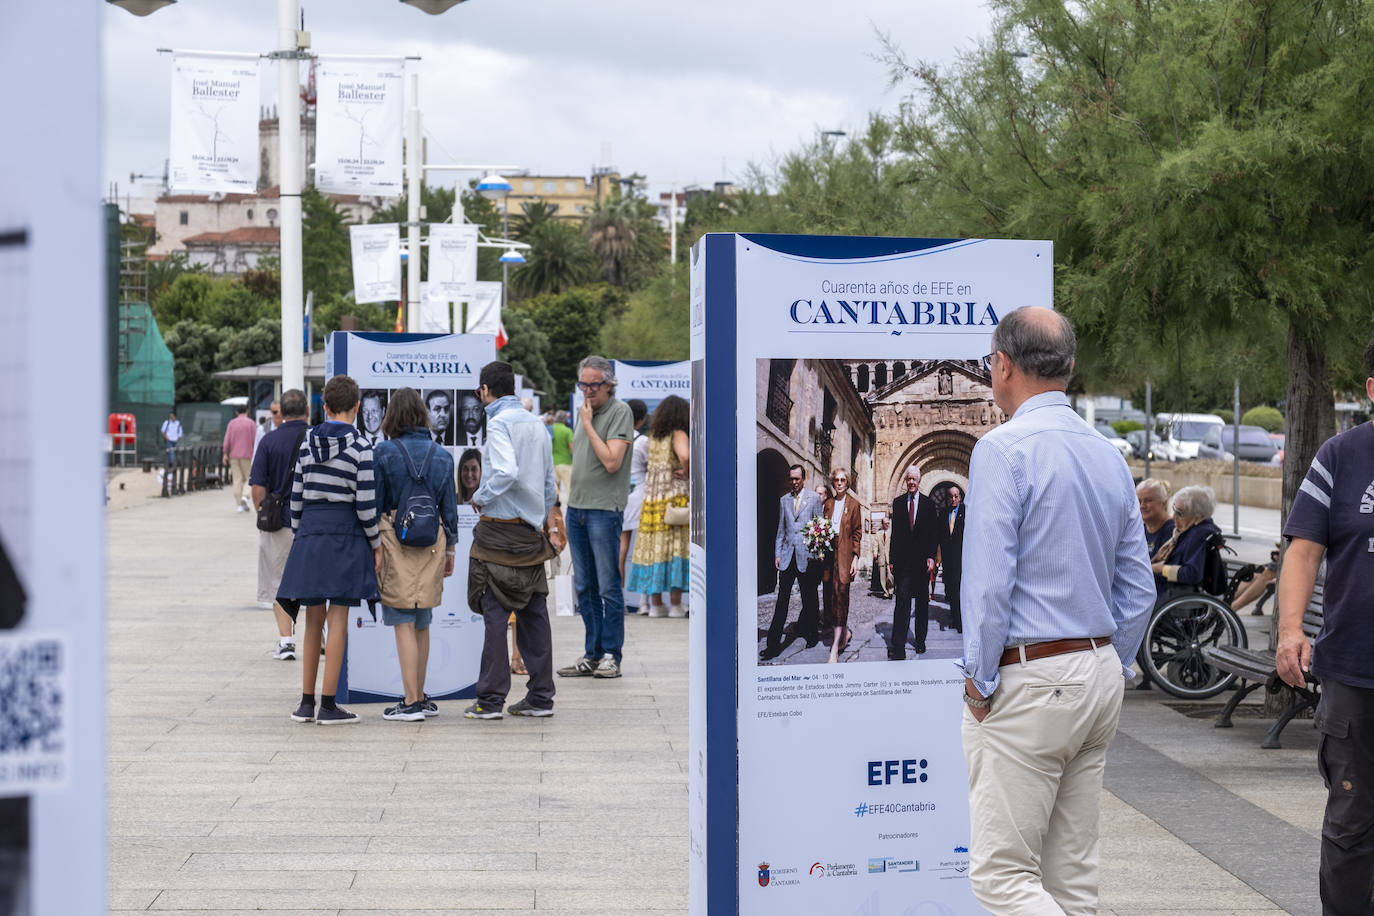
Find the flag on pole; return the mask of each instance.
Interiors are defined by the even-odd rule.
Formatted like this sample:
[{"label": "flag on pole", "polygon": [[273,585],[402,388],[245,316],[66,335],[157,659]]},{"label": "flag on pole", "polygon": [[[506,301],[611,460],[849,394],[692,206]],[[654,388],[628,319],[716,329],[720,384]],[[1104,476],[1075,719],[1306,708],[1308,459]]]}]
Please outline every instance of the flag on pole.
[{"label": "flag on pole", "polygon": [[502,322],[495,337],[495,346],[498,351],[509,342]]}]

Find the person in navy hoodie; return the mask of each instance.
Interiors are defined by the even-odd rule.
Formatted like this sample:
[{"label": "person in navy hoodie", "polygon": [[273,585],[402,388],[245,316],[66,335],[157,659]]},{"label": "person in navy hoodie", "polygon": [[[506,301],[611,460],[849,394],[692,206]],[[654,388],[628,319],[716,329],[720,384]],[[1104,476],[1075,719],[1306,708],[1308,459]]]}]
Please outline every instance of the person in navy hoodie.
[{"label": "person in navy hoodie", "polygon": [[[346,643],[348,608],[378,597],[375,567],[381,553],[374,483],[373,449],[355,423],[360,404],[360,388],[352,378],[341,374],[328,380],[322,393],[327,420],[311,429],[301,447],[293,480],[290,517],[295,536],[276,598],[294,621],[303,606],[305,610],[302,698],[291,719],[328,725],[357,722],[358,715],[336,706],[336,692]],[[315,688],[321,642],[326,621],[329,629],[319,711],[315,707]]]}]

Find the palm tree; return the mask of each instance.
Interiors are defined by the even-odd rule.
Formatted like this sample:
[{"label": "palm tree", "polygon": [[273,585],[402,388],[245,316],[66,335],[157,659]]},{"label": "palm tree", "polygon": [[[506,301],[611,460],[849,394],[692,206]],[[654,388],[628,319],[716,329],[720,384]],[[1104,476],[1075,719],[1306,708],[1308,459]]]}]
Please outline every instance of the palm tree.
[{"label": "palm tree", "polygon": [[531,236],[549,221],[556,219],[557,205],[540,200],[534,200],[522,204],[520,214],[510,219],[510,236],[516,240],[528,242]]},{"label": "palm tree", "polygon": [[634,254],[640,227],[636,198],[615,194],[606,201],[595,204],[583,227],[592,252],[601,263],[605,281],[622,287],[630,271],[630,264]]},{"label": "palm tree", "polygon": [[511,276],[512,290],[523,298],[544,293],[558,293],[594,279],[596,263],[585,239],[574,224],[551,218],[540,221],[524,240],[531,245],[527,263]]}]

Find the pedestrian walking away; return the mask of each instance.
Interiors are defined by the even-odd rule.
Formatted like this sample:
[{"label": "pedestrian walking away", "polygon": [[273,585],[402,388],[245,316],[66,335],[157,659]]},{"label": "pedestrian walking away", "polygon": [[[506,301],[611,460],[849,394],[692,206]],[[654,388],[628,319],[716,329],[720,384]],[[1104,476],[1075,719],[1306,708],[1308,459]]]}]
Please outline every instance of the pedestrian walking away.
[{"label": "pedestrian walking away", "polygon": [[251,469],[251,464],[255,449],[257,426],[247,414],[248,406],[242,405],[236,409],[236,417],[227,424],[222,445],[223,454],[230,463],[234,487],[234,499],[236,510],[241,513],[249,511],[250,497],[245,491]]},{"label": "pedestrian walking away", "polygon": [[[395,705],[383,710],[385,720],[417,721],[438,713],[438,706],[424,694],[433,608],[441,603],[444,580],[452,575],[458,524],[453,457],[431,439],[429,414],[418,391],[405,386],[392,392],[377,432],[384,437],[372,449],[380,545],[375,561],[383,623],[392,627],[404,693]],[[435,512],[433,539],[421,536],[402,541],[405,531],[419,532],[422,521],[414,516]]]},{"label": "pedestrian walking away", "polygon": [[[336,705],[336,691],[346,643],[348,608],[378,597],[375,572],[380,546],[375,495],[372,448],[354,424],[360,404],[360,391],[354,379],[342,374],[329,379],[323,392],[326,421],[310,431],[300,450],[292,487],[291,516],[295,534],[276,600],[294,620],[303,606],[307,612],[303,640],[301,702],[291,717],[294,721],[331,725],[357,722],[357,715]],[[328,623],[328,637],[318,713],[315,708],[315,691],[324,626]]]},{"label": "pedestrian walking away", "polygon": [[584,655],[571,665],[558,670],[559,676],[621,677],[624,633],[624,600],[618,558],[624,511],[628,499],[630,468],[627,454],[633,435],[633,417],[628,404],[613,397],[617,383],[611,362],[599,356],[589,356],[580,363],[578,387],[584,397],[573,439],[573,461],[566,524],[574,568],[578,610],[585,628]]},{"label": "pedestrian walking away", "polygon": [[[285,416],[280,425],[264,436],[255,452],[249,474],[250,492],[259,531],[258,556],[257,599],[260,608],[273,610],[278,633],[274,657],[280,660],[294,660],[298,651],[294,638],[293,618],[275,601],[294,537],[289,515],[289,500],[298,454],[307,430],[308,403],[304,393],[298,389],[289,389],[274,406]],[[273,496],[271,513],[263,513],[263,505],[269,494]]]},{"label": "pedestrian walking away", "polygon": [[1075,337],[1069,320],[1047,308],[1025,307],[1006,314],[993,333],[990,369],[994,402],[1010,419],[985,434],[972,449],[962,588],[965,710],[961,730],[969,781],[971,886],[979,903],[991,913],[1084,916],[1097,913],[1100,800],[1107,748],[1117,728],[1124,686],[1155,595],[1133,480],[1119,452],[1076,414],[1064,392],[1074,364]]},{"label": "pedestrian walking away", "polygon": [[[1310,679],[1321,680],[1321,695],[1314,723],[1321,733],[1317,763],[1328,792],[1322,828],[1319,884],[1324,916],[1353,916],[1374,912],[1374,673],[1368,661],[1374,654],[1374,623],[1370,617],[1370,584],[1374,579],[1374,424],[1372,420],[1327,440],[1317,452],[1295,498],[1282,535],[1289,541],[1278,582],[1278,640],[1276,660],[1277,674],[1290,686],[1305,687]],[[1326,565],[1323,596],[1323,623],[1313,646],[1302,632],[1303,620],[1323,559]],[[1372,338],[1364,353],[1365,393],[1374,402],[1374,342]]]},{"label": "pedestrian walking away", "polygon": [[681,602],[682,594],[689,586],[688,525],[687,520],[690,444],[688,432],[690,410],[687,400],[670,394],[659,403],[652,416],[638,528],[627,589],[648,596],[651,617],[661,617],[664,613],[662,594],[668,592],[671,600],[666,614],[671,617],[686,616]]},{"label": "pedestrian walking away", "polygon": [[482,614],[485,630],[475,701],[464,713],[468,719],[499,719],[510,689],[511,671],[507,661],[506,632],[510,615],[515,614],[515,639],[529,677],[526,696],[504,710],[514,716],[546,717],[553,714],[554,691],[550,626],[547,611],[548,584],[543,564],[561,550],[562,538],[556,517],[556,488],[550,439],[538,418],[523,408],[515,394],[515,375],[509,363],[494,361],[481,368],[479,394],[486,417],[487,442],[482,459],[481,483],[471,502],[482,513],[473,531],[467,590],[469,606]]}]

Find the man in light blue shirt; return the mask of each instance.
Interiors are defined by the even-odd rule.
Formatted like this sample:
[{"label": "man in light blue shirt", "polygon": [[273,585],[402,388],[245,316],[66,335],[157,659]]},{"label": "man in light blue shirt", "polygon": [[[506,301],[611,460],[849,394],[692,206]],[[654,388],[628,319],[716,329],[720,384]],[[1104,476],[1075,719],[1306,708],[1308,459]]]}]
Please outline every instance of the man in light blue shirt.
[{"label": "man in light blue shirt", "polygon": [[1119,452],[1075,414],[1065,394],[1076,342],[1069,320],[1047,308],[1026,307],[1007,314],[994,332],[990,366],[994,399],[1010,420],[981,438],[972,453],[961,595],[964,625],[966,711],[961,729],[969,774],[972,835],[970,879],[978,901],[992,913],[1090,914],[1097,912],[1099,798],[1107,748],[1117,728],[1124,684],[1156,595],[1131,475]]},{"label": "man in light blue shirt", "polygon": [[471,608],[484,617],[485,635],[474,702],[463,714],[470,719],[499,719],[510,685],[506,638],[508,616],[515,614],[515,640],[529,674],[529,688],[525,698],[504,709],[506,713],[519,716],[552,716],[554,692],[550,626],[547,613],[547,581],[542,564],[562,549],[562,536],[553,517],[556,498],[551,441],[542,423],[514,395],[514,373],[509,363],[494,361],[481,368],[479,393],[487,418],[487,439],[482,461],[482,482],[470,500],[482,515],[474,530],[469,562],[468,598]]}]

